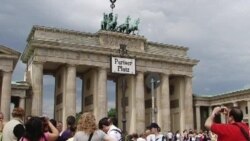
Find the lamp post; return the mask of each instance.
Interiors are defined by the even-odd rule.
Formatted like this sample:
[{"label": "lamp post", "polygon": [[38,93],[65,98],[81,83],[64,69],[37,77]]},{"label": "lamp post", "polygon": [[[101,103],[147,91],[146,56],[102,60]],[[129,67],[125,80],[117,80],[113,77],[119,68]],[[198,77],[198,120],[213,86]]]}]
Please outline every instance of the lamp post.
[{"label": "lamp post", "polygon": [[157,88],[160,84],[160,78],[158,74],[156,73],[149,73],[147,77],[145,82],[147,87],[151,90],[151,103],[152,101],[151,110],[151,121],[152,123],[156,122],[155,113],[156,113],[155,102],[155,95],[154,91],[156,87]]},{"label": "lamp post", "polygon": [[[127,133],[126,130],[126,100],[125,96],[126,90],[126,77],[123,73],[121,76],[122,80],[121,79],[122,83],[122,100],[121,98],[122,104],[122,131],[125,135]],[[127,51],[126,46],[125,44],[120,44],[120,47],[119,52],[121,57],[125,57],[123,56],[127,55]]]}]

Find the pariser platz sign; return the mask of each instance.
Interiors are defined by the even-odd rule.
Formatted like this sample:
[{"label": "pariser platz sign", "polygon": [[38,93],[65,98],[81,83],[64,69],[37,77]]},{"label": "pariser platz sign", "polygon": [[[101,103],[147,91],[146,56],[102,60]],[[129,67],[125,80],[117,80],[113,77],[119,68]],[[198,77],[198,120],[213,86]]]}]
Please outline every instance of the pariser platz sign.
[{"label": "pariser platz sign", "polygon": [[111,71],[112,73],[127,74],[135,74],[135,60],[134,58],[130,58],[116,57],[112,56],[111,59]]}]

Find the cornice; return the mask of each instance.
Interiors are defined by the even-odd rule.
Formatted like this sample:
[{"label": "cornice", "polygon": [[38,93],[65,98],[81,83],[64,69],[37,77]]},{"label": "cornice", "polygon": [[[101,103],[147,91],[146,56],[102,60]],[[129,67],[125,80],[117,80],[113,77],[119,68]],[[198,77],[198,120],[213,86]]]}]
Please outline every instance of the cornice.
[{"label": "cornice", "polygon": [[[119,56],[118,50],[113,49],[109,48],[105,48],[100,46],[89,46],[74,44],[60,43],[51,41],[37,40],[32,40],[29,45],[32,46],[33,50],[35,48],[43,48],[67,50],[71,51],[92,53],[106,55],[110,55]],[[165,62],[173,63],[190,65],[192,66],[196,65],[199,61],[197,60],[186,58],[182,58],[175,56],[167,56],[151,54],[143,52],[144,53],[141,52],[129,51],[129,57],[134,57],[138,59],[142,59],[158,61]],[[28,56],[26,56],[26,59],[23,55],[22,58],[22,59],[24,63],[27,62]]]},{"label": "cornice", "polygon": [[149,45],[158,46],[163,47],[177,49],[181,50],[188,51],[188,48],[183,46],[174,45],[170,44],[161,43],[149,41],[149,42],[146,43]]},{"label": "cornice", "polygon": [[21,54],[20,52],[19,54],[19,52],[12,49],[3,45],[0,45],[0,51],[2,51],[7,54],[17,56],[18,59]]},{"label": "cornice", "polygon": [[88,36],[96,36],[98,35],[94,33],[93,35],[93,33],[83,32],[72,30],[60,28],[50,27],[40,26],[38,25],[34,25],[31,30],[31,31],[28,36],[27,41],[28,43],[31,40],[34,35],[34,32],[37,30],[56,33],[72,34],[73,35]]}]

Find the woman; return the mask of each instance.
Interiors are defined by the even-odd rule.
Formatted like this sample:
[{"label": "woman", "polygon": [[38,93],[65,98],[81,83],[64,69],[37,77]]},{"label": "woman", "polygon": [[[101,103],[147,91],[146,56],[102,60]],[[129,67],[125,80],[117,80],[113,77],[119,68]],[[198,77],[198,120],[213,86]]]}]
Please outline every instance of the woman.
[{"label": "woman", "polygon": [[77,127],[77,131],[74,137],[73,141],[86,141],[90,140],[95,141],[103,141],[101,140],[108,141],[114,141],[114,139],[105,134],[105,133],[97,128],[96,122],[95,118],[93,114],[89,112],[82,114],[78,121]]},{"label": "woman", "polygon": [[[25,127],[25,132],[24,136],[19,140],[21,141],[55,141],[57,138],[59,134],[58,131],[47,118],[36,117],[32,117],[26,122]],[[48,123],[47,124],[47,125],[51,131],[51,133],[49,132],[44,132],[44,122]]]}]

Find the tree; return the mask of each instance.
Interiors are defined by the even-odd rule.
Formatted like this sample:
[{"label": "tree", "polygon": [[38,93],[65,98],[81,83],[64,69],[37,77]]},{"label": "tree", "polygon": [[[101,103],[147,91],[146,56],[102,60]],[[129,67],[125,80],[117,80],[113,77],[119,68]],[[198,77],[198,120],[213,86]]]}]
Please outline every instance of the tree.
[{"label": "tree", "polygon": [[111,108],[108,112],[108,117],[116,117],[117,116],[116,109],[115,108]]}]

